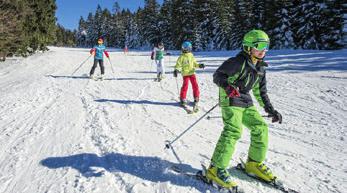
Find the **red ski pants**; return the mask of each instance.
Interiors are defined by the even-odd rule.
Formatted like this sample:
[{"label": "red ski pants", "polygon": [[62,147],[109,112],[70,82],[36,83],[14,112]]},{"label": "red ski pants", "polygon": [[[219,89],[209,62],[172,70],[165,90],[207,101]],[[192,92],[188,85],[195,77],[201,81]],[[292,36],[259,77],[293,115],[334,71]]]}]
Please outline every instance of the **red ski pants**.
[{"label": "red ski pants", "polygon": [[199,98],[200,93],[198,84],[196,79],[196,75],[194,73],[193,75],[185,76],[183,76],[183,84],[181,88],[180,99],[182,100],[186,99],[187,91],[188,91],[189,81],[191,82],[193,90],[193,94],[194,98],[195,99]]}]

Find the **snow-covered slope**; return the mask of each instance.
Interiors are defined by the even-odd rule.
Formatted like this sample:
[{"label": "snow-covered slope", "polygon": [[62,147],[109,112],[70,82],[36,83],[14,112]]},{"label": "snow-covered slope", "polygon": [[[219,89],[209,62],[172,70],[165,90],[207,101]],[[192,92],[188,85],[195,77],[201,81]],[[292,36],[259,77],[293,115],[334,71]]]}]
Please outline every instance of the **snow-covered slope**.
[{"label": "snow-covered slope", "polygon": [[[168,74],[161,83],[153,81],[155,68],[149,57],[149,52],[131,52],[126,56],[121,52],[112,51],[110,55],[116,73],[111,72],[110,64],[106,62],[106,81],[94,81],[86,78],[91,66],[92,58],[74,75],[70,75],[89,54],[87,49],[53,48],[49,51],[23,59],[9,60],[0,64],[0,192],[9,193],[54,193],[66,192],[103,193],[108,192],[159,193],[216,192],[202,183],[174,173],[167,169],[172,165],[182,162],[180,166],[190,171],[199,170],[201,162],[207,166],[223,126],[219,107],[210,113],[211,120],[203,119],[177,141],[173,145],[176,157],[172,150],[164,149],[165,141],[174,139],[218,102],[217,88],[212,81],[212,73],[223,61],[238,52],[206,52],[196,53],[197,60],[206,64],[208,68],[198,71],[198,80],[201,90],[201,112],[190,116],[177,106],[178,94],[176,82],[171,73],[178,53],[166,58]],[[266,161],[273,171],[290,186],[301,192],[347,192],[347,136],[347,50],[333,51],[270,51],[267,57],[270,66],[268,70],[268,87],[270,99],[275,107],[283,116],[283,124],[270,124],[269,149]],[[255,181],[241,173],[231,172],[235,179],[246,192],[277,192],[272,188]],[[245,159],[250,140],[248,130],[244,128],[244,133],[238,144],[230,166],[236,165],[240,157]],[[191,88],[188,96],[192,100]],[[182,81],[179,76],[178,85]]]}]

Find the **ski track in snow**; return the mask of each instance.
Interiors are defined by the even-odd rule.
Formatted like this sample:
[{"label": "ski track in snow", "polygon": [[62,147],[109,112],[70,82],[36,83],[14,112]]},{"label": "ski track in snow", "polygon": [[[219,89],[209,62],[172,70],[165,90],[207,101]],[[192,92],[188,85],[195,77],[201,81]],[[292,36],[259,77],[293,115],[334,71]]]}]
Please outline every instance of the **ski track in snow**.
[{"label": "ski track in snow", "polygon": [[[95,81],[87,78],[92,62],[90,58],[74,75],[70,75],[88,55],[88,49],[57,48],[52,47],[50,51],[36,54],[27,58],[14,58],[0,64],[0,149],[0,192],[8,193],[55,192],[130,192],[134,193],[151,192],[218,192],[200,182],[171,172],[167,169],[172,165],[182,161],[179,165],[189,171],[195,171],[200,168],[200,164],[208,165],[216,143],[223,127],[219,107],[210,113],[211,120],[203,119],[172,145],[174,150],[164,149],[165,140],[172,141],[201,116],[218,102],[218,88],[212,83],[212,74],[223,61],[238,52],[206,52],[196,53],[197,60],[206,64],[206,69],[197,71],[198,80],[201,91],[201,111],[190,116],[179,107],[176,80],[172,76],[173,67],[178,56],[178,52],[166,57],[166,78],[160,82],[154,82],[156,65],[149,59],[149,52],[131,52],[126,57],[122,52],[112,51],[111,58],[115,71],[113,75],[108,62],[105,62],[106,76],[105,81]],[[274,106],[283,116],[283,124],[269,123],[269,149],[266,162],[277,175],[291,187],[301,192],[346,192],[347,154],[346,150],[347,78],[346,50],[332,51],[287,51],[271,51],[267,58],[270,64],[267,75],[269,96]],[[251,179],[245,175],[231,171],[234,178],[246,192],[276,192],[274,189]],[[250,140],[249,130],[244,129],[244,133],[238,144],[230,165],[236,165],[240,157],[246,159]],[[187,100],[193,101],[190,87]],[[178,76],[177,81],[180,90],[182,78]],[[97,67],[96,74],[100,73]]]}]

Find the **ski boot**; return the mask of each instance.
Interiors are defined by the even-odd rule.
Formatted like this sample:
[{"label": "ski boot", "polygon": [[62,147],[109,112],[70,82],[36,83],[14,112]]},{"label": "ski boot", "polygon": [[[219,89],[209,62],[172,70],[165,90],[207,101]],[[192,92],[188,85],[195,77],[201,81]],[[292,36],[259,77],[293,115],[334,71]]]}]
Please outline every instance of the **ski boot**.
[{"label": "ski boot", "polygon": [[199,107],[198,102],[199,104],[199,98],[195,98],[194,103],[193,110],[194,112],[198,112],[199,111]]},{"label": "ski boot", "polygon": [[211,182],[216,184],[222,188],[231,189],[237,188],[237,183],[232,180],[230,175],[228,171],[225,169],[221,169],[216,167],[211,164],[206,173],[206,178]]},{"label": "ski boot", "polygon": [[95,80],[95,76],[92,74],[90,74],[89,78],[93,80]]},{"label": "ski boot", "polygon": [[180,102],[180,106],[189,114],[193,114],[193,111],[188,108],[187,104],[187,100],[185,99],[181,99]]},{"label": "ski boot", "polygon": [[245,165],[245,170],[248,175],[256,177],[267,182],[271,182],[275,180],[276,178],[268,167],[262,162],[257,162],[249,159]]},{"label": "ski boot", "polygon": [[185,99],[180,99],[180,105],[183,107],[187,107],[187,100]]},{"label": "ski boot", "polygon": [[104,74],[101,74],[100,79],[102,82],[104,79]]},{"label": "ski boot", "polygon": [[162,79],[162,73],[160,71],[157,75],[156,81],[160,82]]},{"label": "ski boot", "polygon": [[160,78],[162,81],[165,77],[163,73],[160,73]]}]

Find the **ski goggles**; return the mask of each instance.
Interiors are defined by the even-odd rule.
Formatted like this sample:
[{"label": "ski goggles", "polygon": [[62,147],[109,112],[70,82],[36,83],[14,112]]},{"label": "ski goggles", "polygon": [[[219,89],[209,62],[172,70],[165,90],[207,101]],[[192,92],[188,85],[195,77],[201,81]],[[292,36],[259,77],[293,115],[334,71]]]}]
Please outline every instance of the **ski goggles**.
[{"label": "ski goggles", "polygon": [[256,50],[261,51],[265,50],[266,52],[269,48],[269,42],[256,42],[252,44],[254,45],[253,46]]}]

